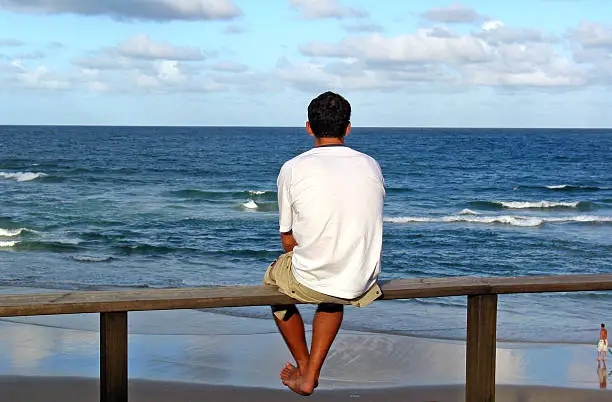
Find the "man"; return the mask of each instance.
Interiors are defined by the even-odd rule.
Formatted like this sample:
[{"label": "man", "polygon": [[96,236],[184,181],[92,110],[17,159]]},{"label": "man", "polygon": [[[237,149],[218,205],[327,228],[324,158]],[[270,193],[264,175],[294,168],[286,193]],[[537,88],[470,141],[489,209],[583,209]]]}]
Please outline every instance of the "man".
[{"label": "man", "polygon": [[295,305],[272,306],[274,319],[297,365],[288,362],[279,375],[283,383],[299,395],[310,395],[317,386],[321,368],[341,325],[344,305],[363,307],[382,295],[377,280],[380,270],[380,258],[382,246],[382,217],[385,192],[383,178],[379,165],[373,158],[345,146],[344,139],[350,132],[350,103],[338,94],[327,92],[312,100],[308,108],[307,133],[314,138],[314,148],[286,162],[282,167],[277,180],[281,239],[286,252],[270,265],[264,278],[264,284],[277,286],[280,291],[301,302],[318,305],[313,322],[311,349],[307,346],[303,321]]},{"label": "man", "polygon": [[607,335],[608,335],[607,330],[604,323],[601,324],[600,335],[600,339],[598,343],[597,352],[598,352],[598,356],[597,360],[600,361],[602,360],[602,352],[603,354],[603,360],[607,359],[606,358],[608,346],[608,342]]}]

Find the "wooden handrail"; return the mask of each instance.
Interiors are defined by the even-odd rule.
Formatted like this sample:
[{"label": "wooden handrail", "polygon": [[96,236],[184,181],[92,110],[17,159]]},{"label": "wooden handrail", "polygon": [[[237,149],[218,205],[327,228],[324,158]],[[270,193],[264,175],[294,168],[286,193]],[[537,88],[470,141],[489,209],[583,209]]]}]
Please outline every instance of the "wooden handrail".
[{"label": "wooden handrail", "polygon": [[[280,293],[274,288],[266,286],[232,286],[228,287],[211,287],[172,289],[151,289],[108,291],[63,292],[38,294],[0,295],[0,317],[38,315],[45,315],[131,311],[257,306],[298,303],[293,299]],[[599,274],[595,275],[577,275],[510,277],[461,277],[405,279],[382,282],[383,300],[499,294],[612,290],[612,274]]]},{"label": "wooden handrail", "polygon": [[[157,289],[106,291],[62,292],[38,294],[0,295],[0,317],[89,313],[100,313],[100,402],[127,402],[128,394],[128,341],[127,324],[128,312],[135,311],[253,306],[298,303],[293,299],[280,293],[274,287],[262,286],[237,286],[233,287],[208,287],[181,289]],[[531,276],[515,277],[461,277],[404,279],[382,282],[383,300],[460,296],[467,296],[466,402],[495,402],[495,376],[497,295],[517,293],[567,292],[612,290],[612,274],[592,275]]]}]

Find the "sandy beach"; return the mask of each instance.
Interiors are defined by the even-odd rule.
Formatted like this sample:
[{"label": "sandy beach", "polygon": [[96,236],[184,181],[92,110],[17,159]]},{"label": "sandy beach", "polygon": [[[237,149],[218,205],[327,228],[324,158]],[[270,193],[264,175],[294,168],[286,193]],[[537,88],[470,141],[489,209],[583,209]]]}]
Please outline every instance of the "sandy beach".
[{"label": "sandy beach", "polygon": [[[131,400],[141,401],[200,400],[205,396],[207,400],[281,401],[302,399],[288,392],[278,379],[279,370],[290,357],[272,321],[224,314],[222,310],[205,311],[181,310],[172,311],[135,312],[129,314],[129,368]],[[433,401],[463,401],[465,380],[465,342],[355,331],[341,330],[322,373],[319,390],[310,400]],[[99,368],[99,316],[94,314],[0,318],[0,385],[8,401],[77,401],[97,400]],[[497,342],[497,401],[607,401],[612,395],[606,390],[612,366],[598,369],[594,345]],[[2,288],[1,293],[33,292],[42,290],[23,288]],[[313,313],[306,308],[305,315]]]},{"label": "sandy beach", "polygon": [[[239,402],[237,401],[269,402],[300,401],[364,401],[381,402],[385,401],[444,402],[464,402],[464,388],[459,386],[413,387],[364,390],[365,389],[323,390],[317,392],[307,399],[283,390],[256,388],[220,386],[185,383],[134,380],[130,382],[129,399],[133,402],[165,402],[174,401],[193,402],[205,400]],[[5,400],[21,402],[43,402],[98,401],[98,381],[94,379],[63,377],[0,377],[0,386]],[[610,393],[605,391],[528,386],[498,386],[496,400],[500,402],[517,402],[521,401],[538,402],[597,402],[610,400]]]},{"label": "sandy beach", "polygon": [[[230,316],[214,312],[186,310],[129,313],[129,367],[131,401],[210,400],[281,401],[298,399],[283,387],[278,378],[279,369],[290,357],[271,320]],[[310,400],[433,401],[462,401],[464,393],[465,342],[341,330],[322,373],[320,388]],[[97,400],[99,367],[98,315],[66,315],[10,318],[0,320],[0,385],[8,401],[77,401]],[[605,389],[612,367],[598,370],[594,345],[519,343],[499,342],[497,352],[497,393],[499,401],[607,401],[612,395]]]}]

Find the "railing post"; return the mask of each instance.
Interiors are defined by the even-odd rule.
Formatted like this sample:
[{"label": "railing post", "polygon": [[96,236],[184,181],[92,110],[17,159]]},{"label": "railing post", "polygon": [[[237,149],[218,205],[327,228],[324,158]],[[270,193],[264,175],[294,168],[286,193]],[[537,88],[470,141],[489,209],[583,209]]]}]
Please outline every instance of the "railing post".
[{"label": "railing post", "polygon": [[127,402],[128,398],[128,361],[127,348],[128,344],[127,319],[127,312],[110,312],[106,313],[100,313],[100,402]]},{"label": "railing post", "polygon": [[466,402],[495,402],[496,340],[497,300],[497,294],[480,295],[468,296],[466,372]]}]

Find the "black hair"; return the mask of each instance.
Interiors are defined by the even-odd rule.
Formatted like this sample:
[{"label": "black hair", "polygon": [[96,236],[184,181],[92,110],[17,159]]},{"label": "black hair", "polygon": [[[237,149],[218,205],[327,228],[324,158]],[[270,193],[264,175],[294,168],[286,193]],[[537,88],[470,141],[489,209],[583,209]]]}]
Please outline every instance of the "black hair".
[{"label": "black hair", "polygon": [[605,324],[603,322],[601,325],[602,328],[605,328]]},{"label": "black hair", "polygon": [[350,123],[351,111],[351,107],[348,101],[340,95],[329,91],[320,95],[311,101],[308,107],[308,118],[310,126],[316,138],[342,138],[346,133],[346,129]]}]

